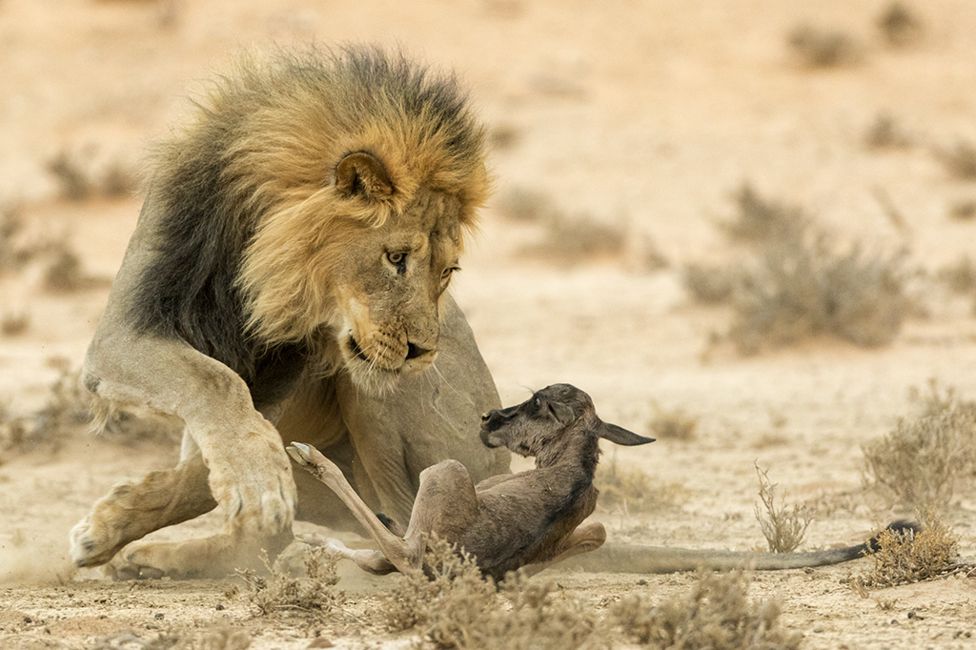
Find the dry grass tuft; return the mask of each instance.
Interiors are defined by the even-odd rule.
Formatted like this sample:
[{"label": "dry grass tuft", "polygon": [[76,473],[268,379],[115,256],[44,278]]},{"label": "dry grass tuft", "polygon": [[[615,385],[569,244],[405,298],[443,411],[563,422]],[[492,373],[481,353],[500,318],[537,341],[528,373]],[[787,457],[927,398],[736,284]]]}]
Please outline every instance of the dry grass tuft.
[{"label": "dry grass tuft", "polygon": [[810,68],[825,68],[842,66],[856,63],[861,57],[861,49],[858,43],[848,34],[839,30],[830,29],[804,24],[796,27],[788,34],[787,42],[797,60],[804,66]]},{"label": "dry grass tuft", "polygon": [[47,162],[46,168],[53,176],[58,184],[61,197],[70,201],[81,201],[95,197],[117,198],[132,195],[138,184],[137,175],[119,160],[111,161],[100,169],[93,159],[91,148],[79,153],[72,153],[62,150]]},{"label": "dry grass tuft", "polygon": [[934,382],[930,385],[928,394],[922,397],[920,411],[917,415],[900,419],[890,433],[864,446],[865,472],[868,483],[883,488],[904,505],[931,512],[938,512],[946,508],[960,483],[971,481],[976,471],[976,402],[960,399],[952,388],[942,389]]},{"label": "dry grass tuft", "polygon": [[18,336],[25,333],[28,329],[30,324],[30,314],[25,310],[9,310],[0,314],[0,332],[5,336]]},{"label": "dry grass tuft", "polygon": [[877,18],[876,26],[888,44],[899,47],[911,44],[919,39],[924,31],[924,25],[916,13],[903,3],[895,1],[890,3]]},{"label": "dry grass tuft", "polygon": [[77,373],[63,368],[50,387],[46,401],[41,408],[30,414],[16,414],[5,407],[0,414],[0,452],[11,453],[23,453],[39,449],[56,450],[61,447],[66,439],[82,430],[90,420],[90,401],[87,393],[80,385]]},{"label": "dry grass tuft", "polygon": [[687,264],[683,270],[683,284],[694,301],[708,305],[714,305],[726,303],[730,301],[734,292],[738,276],[733,268],[729,266],[708,266],[700,264]]},{"label": "dry grass tuft", "polygon": [[509,150],[515,147],[521,139],[521,135],[519,131],[514,125],[508,124],[499,124],[492,128],[489,133],[489,143],[492,148],[497,151],[504,151]]},{"label": "dry grass tuft", "polygon": [[462,551],[458,552],[443,540],[431,541],[427,559],[428,576],[420,572],[398,577],[393,589],[383,597],[383,612],[387,629],[398,631],[419,628],[424,638],[441,648],[507,648],[528,650],[538,648],[558,650],[598,644],[600,622],[593,612],[575,600],[561,596],[551,583],[530,582],[517,575],[510,575],[498,590],[492,580],[483,578],[473,558]]},{"label": "dry grass tuft", "polygon": [[781,347],[815,336],[828,335],[865,347],[877,347],[890,343],[899,332],[906,316],[915,311],[915,301],[906,293],[907,275],[903,268],[903,254],[865,254],[857,243],[840,252],[825,234],[809,232],[805,236],[772,243],[762,251],[759,262],[745,277],[733,299],[733,322],[727,336],[742,354],[755,354],[765,347]]},{"label": "dry grass tuft", "polygon": [[952,291],[959,294],[972,294],[976,289],[976,265],[968,255],[960,258],[955,262],[944,267],[937,272],[937,278],[943,283]]},{"label": "dry grass tuft", "polygon": [[812,219],[801,207],[772,199],[761,195],[749,183],[745,183],[734,193],[733,198],[737,211],[731,219],[719,224],[731,240],[759,244],[765,244],[772,241],[799,239],[809,228]]},{"label": "dry grass tuft", "polygon": [[651,476],[638,469],[620,466],[615,458],[610,462],[598,465],[594,483],[599,490],[597,507],[605,512],[621,511],[627,514],[659,512],[674,507],[681,495],[682,489],[679,485],[653,480]]},{"label": "dry grass tuft", "polygon": [[958,545],[956,537],[947,526],[937,519],[929,516],[921,531],[915,534],[910,531],[898,532],[886,529],[878,537],[878,550],[870,556],[873,564],[869,571],[853,578],[854,587],[873,588],[882,588],[922,581],[938,577],[954,566]]},{"label": "dry grass tuft", "polygon": [[949,217],[958,221],[971,221],[976,220],[976,200],[970,199],[957,201],[949,207]]},{"label": "dry grass tuft", "polygon": [[265,554],[264,561],[268,572],[268,576],[262,576],[251,570],[238,571],[238,575],[244,580],[247,588],[246,594],[249,601],[261,615],[268,615],[279,612],[297,612],[323,614],[335,611],[344,601],[343,593],[332,588],[338,583],[337,564],[337,557],[326,549],[318,547],[309,550],[305,556],[305,577],[292,577],[272,567]]},{"label": "dry grass tuft", "polygon": [[776,505],[776,484],[771,483],[768,477],[768,470],[761,468],[757,462],[755,466],[759,485],[758,493],[762,507],[758,503],[754,507],[755,517],[759,523],[763,535],[771,552],[780,553],[792,552],[801,545],[812,517],[803,505],[794,505],[787,507]]},{"label": "dry grass tuft", "polygon": [[910,147],[914,144],[913,139],[890,114],[880,112],[865,132],[864,139],[866,146],[872,149],[902,149]]},{"label": "dry grass tuft", "polygon": [[963,180],[976,180],[976,145],[969,141],[963,140],[958,140],[952,146],[934,149],[934,153],[936,157],[942,164],[948,173],[954,177]]},{"label": "dry grass tuft", "polygon": [[80,258],[63,244],[54,250],[45,268],[43,278],[44,286],[48,291],[65,293],[79,290],[88,283],[88,279],[82,271]]},{"label": "dry grass tuft", "polygon": [[688,595],[667,600],[653,607],[637,596],[628,596],[614,606],[610,617],[630,641],[657,648],[710,648],[714,650],[737,650],[743,648],[798,648],[802,638],[801,634],[784,629],[779,623],[780,609],[775,601],[754,602],[748,599],[749,580],[741,571],[735,571],[724,574],[701,573]]},{"label": "dry grass tuft", "polygon": [[699,422],[699,418],[680,409],[666,409],[655,404],[653,408],[654,412],[648,424],[649,430],[658,438],[672,440],[687,441],[694,438]]},{"label": "dry grass tuft", "polygon": [[503,217],[512,221],[523,223],[538,223],[552,219],[554,214],[558,214],[560,210],[545,193],[522,187],[517,187],[507,191],[499,197],[496,206],[498,210]]}]

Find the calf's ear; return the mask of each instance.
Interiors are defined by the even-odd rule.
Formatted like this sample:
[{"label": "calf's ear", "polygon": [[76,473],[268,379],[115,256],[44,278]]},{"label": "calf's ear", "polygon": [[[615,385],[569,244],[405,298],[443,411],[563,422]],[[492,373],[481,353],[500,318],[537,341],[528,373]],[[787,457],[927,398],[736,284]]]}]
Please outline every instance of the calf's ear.
[{"label": "calf's ear", "polygon": [[600,437],[620,445],[631,446],[641,445],[654,442],[655,439],[639,435],[616,425],[608,423],[601,422],[598,432]]}]

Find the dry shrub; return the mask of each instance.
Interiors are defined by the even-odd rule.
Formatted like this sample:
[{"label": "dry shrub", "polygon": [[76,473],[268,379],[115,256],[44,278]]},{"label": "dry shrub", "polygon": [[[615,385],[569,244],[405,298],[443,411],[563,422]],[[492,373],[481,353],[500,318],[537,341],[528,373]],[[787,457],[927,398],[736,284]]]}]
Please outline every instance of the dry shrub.
[{"label": "dry shrub", "polygon": [[960,221],[969,221],[976,220],[976,200],[970,199],[958,201],[951,205],[949,211],[950,218]]},{"label": "dry shrub", "polygon": [[757,462],[755,466],[759,485],[758,494],[762,507],[758,503],[754,507],[754,512],[770,551],[776,553],[792,552],[801,544],[812,518],[805,507],[795,504],[788,507],[776,504],[776,484],[771,483],[768,477],[768,470],[761,468]]},{"label": "dry shrub", "polygon": [[798,61],[807,68],[824,68],[848,65],[856,62],[860,59],[861,49],[853,37],[843,31],[805,24],[796,26],[789,34],[787,42]]},{"label": "dry shrub", "polygon": [[546,222],[542,239],[534,244],[527,247],[526,252],[534,255],[551,259],[561,263],[575,263],[582,259],[602,257],[618,257],[623,254],[628,245],[628,234],[623,226],[598,220],[587,214],[570,214],[554,213]]},{"label": "dry shrub", "polygon": [[507,191],[499,197],[496,206],[501,215],[507,219],[517,222],[526,223],[538,223],[555,218],[554,215],[559,214],[560,210],[545,193],[522,187],[517,187]]},{"label": "dry shrub", "polygon": [[691,440],[695,435],[698,426],[699,418],[680,409],[665,409],[655,404],[653,408],[654,412],[648,424],[648,428],[658,438],[683,441]]},{"label": "dry shrub", "polygon": [[924,26],[920,18],[905,4],[895,1],[886,6],[876,20],[876,25],[886,42],[894,46],[905,46],[917,41],[924,31]]},{"label": "dry shrub", "polygon": [[651,606],[638,596],[627,596],[612,608],[611,617],[627,638],[640,644],[656,648],[709,648],[713,650],[736,650],[747,648],[777,649],[798,648],[802,638],[801,634],[784,629],[779,623],[780,607],[775,601],[754,602],[748,598],[749,580],[740,570],[722,574],[701,572],[687,595],[666,600],[656,606]]},{"label": "dry shrub", "polygon": [[603,646],[598,630],[600,622],[592,612],[577,602],[558,593],[552,584],[529,582],[520,576],[511,574],[497,590],[494,581],[483,577],[473,558],[442,540],[432,539],[426,559],[427,575],[419,571],[398,577],[393,589],[384,595],[381,609],[386,627],[396,632],[420,627],[422,636],[440,648],[501,648],[524,649],[549,648],[556,649]]},{"label": "dry shrub", "polygon": [[949,147],[935,148],[934,154],[950,175],[962,180],[976,180],[976,145],[969,141],[959,140]]},{"label": "dry shrub", "polygon": [[68,292],[75,291],[86,285],[88,280],[82,271],[80,260],[76,254],[65,246],[54,251],[44,270],[43,281],[46,289],[55,292]]},{"label": "dry shrub", "polygon": [[683,284],[694,301],[704,304],[711,305],[726,303],[730,300],[734,292],[738,276],[734,268],[729,266],[710,266],[692,263],[685,266],[683,270]]},{"label": "dry shrub", "polygon": [[260,615],[267,615],[279,612],[298,612],[324,614],[332,612],[339,608],[344,600],[344,593],[332,588],[338,583],[337,564],[337,556],[324,548],[318,547],[309,550],[305,556],[305,575],[301,577],[293,577],[272,567],[265,553],[263,559],[268,573],[265,577],[251,570],[238,571],[238,575],[244,580],[247,588],[246,594],[250,603],[256,608]]},{"label": "dry shrub", "polygon": [[971,481],[976,471],[976,402],[960,399],[952,388],[942,389],[933,381],[927,395],[922,398],[920,412],[916,415],[899,419],[892,432],[864,446],[865,473],[869,484],[881,487],[905,505],[934,512],[944,509],[949,503],[955,491],[964,480]]},{"label": "dry shrub", "polygon": [[494,150],[501,151],[509,150],[519,143],[520,137],[519,131],[514,125],[508,124],[499,124],[492,128],[489,133],[489,143]]},{"label": "dry shrub", "polygon": [[0,333],[6,336],[17,336],[26,332],[30,323],[30,314],[25,310],[11,310],[0,313]]},{"label": "dry shrub", "polygon": [[78,373],[63,368],[58,376],[51,385],[45,402],[41,408],[34,412],[26,415],[16,415],[4,408],[0,414],[0,452],[24,452],[40,449],[56,450],[61,447],[65,440],[83,429],[90,419],[90,399],[87,392],[80,385]]},{"label": "dry shrub", "polygon": [[913,145],[913,139],[890,114],[880,112],[865,132],[864,139],[866,146],[873,149],[904,149]]},{"label": "dry shrub", "polygon": [[92,650],[244,650],[251,646],[252,639],[247,631],[221,627],[216,627],[203,630],[170,630],[143,637],[137,631],[127,631],[112,635],[95,639],[88,647]]},{"label": "dry shrub", "polygon": [[18,271],[30,260],[35,251],[23,242],[24,222],[20,206],[16,204],[5,204],[0,206],[0,271]]},{"label": "dry shrub", "polygon": [[598,465],[594,483],[599,490],[597,507],[605,511],[621,511],[628,514],[657,512],[674,506],[682,491],[680,485],[653,480],[648,474],[638,469],[619,466],[615,459],[611,462]]},{"label": "dry shrub", "polygon": [[78,153],[72,153],[62,150],[47,162],[47,169],[54,177],[58,184],[61,197],[71,201],[80,201],[95,197],[117,198],[130,195],[137,187],[137,176],[130,168],[117,159],[109,162],[100,169],[94,160],[90,148]]},{"label": "dry shrub", "polygon": [[866,254],[857,242],[840,251],[824,233],[809,232],[804,236],[772,243],[763,250],[758,264],[746,274],[733,300],[733,322],[727,336],[743,354],[755,354],[765,347],[781,347],[815,336],[828,335],[865,347],[877,347],[890,343],[899,332],[906,316],[916,310],[916,303],[906,292],[907,274],[903,268],[903,254]]},{"label": "dry shrub", "polygon": [[970,294],[976,291],[976,265],[968,255],[960,257],[957,261],[946,266],[939,270],[936,277],[952,291],[961,294]]},{"label": "dry shrub", "polygon": [[934,517],[928,516],[921,531],[916,533],[909,529],[901,532],[885,529],[877,538],[878,550],[871,555],[872,566],[869,571],[853,578],[853,585],[865,588],[881,588],[917,582],[938,577],[954,566],[958,545],[956,537],[946,525]]},{"label": "dry shrub", "polygon": [[799,206],[779,201],[763,196],[748,183],[744,183],[732,196],[737,209],[736,214],[730,219],[719,224],[731,240],[759,244],[763,244],[773,241],[798,239],[808,230],[811,223],[811,217]]}]

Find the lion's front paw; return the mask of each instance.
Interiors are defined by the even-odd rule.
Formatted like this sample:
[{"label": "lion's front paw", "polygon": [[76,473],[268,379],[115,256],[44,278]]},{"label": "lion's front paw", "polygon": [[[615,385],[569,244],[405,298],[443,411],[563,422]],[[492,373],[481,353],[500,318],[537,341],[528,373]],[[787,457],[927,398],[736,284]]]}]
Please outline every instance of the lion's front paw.
[{"label": "lion's front paw", "polygon": [[69,534],[69,553],[74,564],[79,567],[89,567],[101,565],[109,561],[124,544],[123,539],[125,522],[120,520],[119,515],[122,515],[110,500],[104,500],[96,504],[95,508],[72,528]]},{"label": "lion's front paw", "polygon": [[275,534],[289,530],[293,520],[297,498],[294,480],[288,460],[278,438],[276,445],[256,436],[244,440],[233,458],[210,460],[210,485],[215,498],[225,509],[232,529],[262,535]]},{"label": "lion's front paw", "polygon": [[198,553],[203,552],[205,556],[211,559],[213,554],[204,549],[199,548],[192,542],[182,544],[156,542],[134,543],[127,547],[106,565],[106,573],[117,580],[139,580],[169,577],[177,579],[195,577],[203,575],[203,567],[199,566],[201,556],[193,557]]}]

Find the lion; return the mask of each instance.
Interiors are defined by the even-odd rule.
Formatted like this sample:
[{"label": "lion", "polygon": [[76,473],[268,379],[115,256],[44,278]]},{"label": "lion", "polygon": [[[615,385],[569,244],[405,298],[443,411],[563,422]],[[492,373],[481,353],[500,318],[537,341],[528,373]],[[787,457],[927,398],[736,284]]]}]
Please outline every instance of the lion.
[{"label": "lion", "polygon": [[[303,473],[294,476],[283,444],[295,439],[310,441],[340,464],[372,507],[402,521],[408,519],[421,470],[446,458],[459,459],[478,480],[509,471],[509,454],[487,448],[462,432],[477,430],[481,414],[500,406],[497,391],[463,314],[447,291],[468,231],[488,191],[484,132],[455,79],[374,47],[280,52],[266,61],[244,60],[235,74],[222,78],[202,102],[194,120],[157,150],[141,213],[84,362],[82,377],[104,418],[114,409],[146,410],[182,421],[184,428],[179,465],[112,488],[70,532],[70,554],[77,567],[110,564],[118,576],[196,576],[224,574],[255,559],[260,547],[273,554],[290,541],[293,518],[341,527],[343,510],[329,490]],[[226,520],[220,534],[179,543],[130,543],[157,529],[196,517],[221,505]]]},{"label": "lion", "polygon": [[[488,192],[484,132],[455,79],[375,47],[280,52],[264,62],[244,59],[236,73],[217,82],[189,124],[158,148],[141,213],[86,357],[81,375],[104,424],[114,409],[145,410],[183,423],[179,464],[113,487],[69,533],[70,554],[77,567],[107,565],[116,578],[221,576],[239,567],[260,566],[261,549],[273,557],[292,541],[295,518],[336,528],[358,525],[331,490],[306,472],[293,473],[284,445],[307,442],[334,462],[369,508],[393,522],[409,521],[422,470],[449,459],[459,461],[474,484],[505,482],[510,474],[509,450],[485,446],[477,434],[482,414],[501,408],[498,393],[465,318],[448,291],[468,232]],[[607,545],[577,561],[588,570],[655,572],[710,567],[794,568],[849,560],[875,548],[869,544],[818,552],[781,555]],[[153,531],[198,517],[219,505],[224,515],[223,529],[215,535],[178,542],[136,541]]]}]

